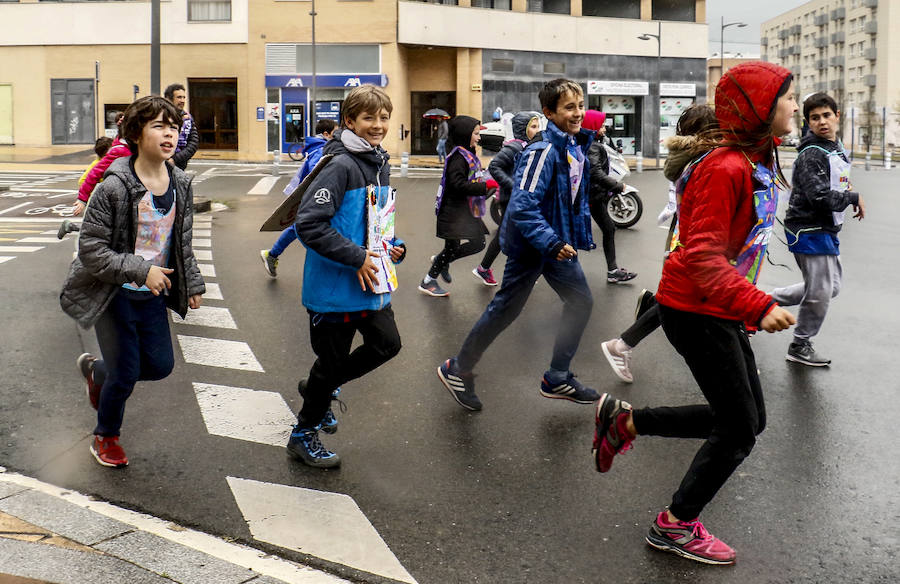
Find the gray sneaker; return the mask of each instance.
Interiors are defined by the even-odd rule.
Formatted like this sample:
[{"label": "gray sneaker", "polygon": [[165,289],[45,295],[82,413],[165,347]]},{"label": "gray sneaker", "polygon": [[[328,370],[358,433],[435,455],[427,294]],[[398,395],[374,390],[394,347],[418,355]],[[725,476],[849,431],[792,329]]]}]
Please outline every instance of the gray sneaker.
[{"label": "gray sneaker", "polygon": [[831,362],[831,360],[823,357],[815,351],[811,343],[800,343],[792,342],[789,347],[786,357],[787,361],[795,362],[809,366],[818,367],[828,366]]},{"label": "gray sneaker", "polygon": [[631,384],[634,380],[630,367],[632,350],[628,350],[621,352],[616,349],[616,345],[619,338],[604,342],[601,346],[602,351],[614,373],[623,381]]},{"label": "gray sneaker", "polygon": [[270,254],[269,250],[261,250],[260,253],[261,258],[264,265],[264,268],[269,276],[273,278],[277,278],[277,272],[278,258]]}]

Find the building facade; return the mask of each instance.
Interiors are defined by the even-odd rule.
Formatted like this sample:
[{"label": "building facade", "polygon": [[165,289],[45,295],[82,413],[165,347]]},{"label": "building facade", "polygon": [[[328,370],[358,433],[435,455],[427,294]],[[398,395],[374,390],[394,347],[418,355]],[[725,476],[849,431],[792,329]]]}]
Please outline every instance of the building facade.
[{"label": "building facade", "polygon": [[[655,155],[657,130],[664,139],[679,108],[706,98],[706,47],[705,0],[447,0],[437,3],[402,0],[319,0],[315,5],[315,32],[309,0],[163,0],[161,11],[161,86],[178,81],[187,87],[188,107],[197,121],[203,150],[236,151],[240,159],[265,160],[276,150],[284,152],[308,133],[313,109],[317,118],[336,118],[345,94],[357,84],[372,83],[384,87],[394,103],[391,131],[385,143],[390,152],[434,153],[434,123],[421,117],[431,107],[490,120],[493,110],[539,109],[537,90],[549,79],[566,76],[583,84],[588,107],[605,110],[612,121],[611,133],[627,151]],[[96,136],[113,130],[114,113],[150,89],[150,1],[90,1],[0,0],[0,144],[31,146],[93,143]],[[315,75],[313,79],[313,31],[315,35]]]},{"label": "building facade", "polygon": [[802,98],[813,92],[826,92],[834,97],[843,113],[842,138],[845,144],[855,149],[880,151],[883,145],[889,148],[898,143],[900,136],[897,119],[900,102],[900,72],[890,66],[892,59],[900,56],[900,36],[894,32],[900,29],[900,0],[814,0],[763,23],[761,30],[762,58],[789,68],[794,74],[798,97]]}]

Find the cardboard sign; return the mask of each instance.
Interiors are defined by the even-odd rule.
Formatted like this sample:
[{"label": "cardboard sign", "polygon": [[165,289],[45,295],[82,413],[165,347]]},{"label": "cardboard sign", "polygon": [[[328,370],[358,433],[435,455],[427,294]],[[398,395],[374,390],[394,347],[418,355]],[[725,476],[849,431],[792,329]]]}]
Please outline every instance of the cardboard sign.
[{"label": "cardboard sign", "polygon": [[281,204],[263,224],[259,231],[282,231],[295,223],[298,209],[303,196],[310,184],[333,157],[333,153],[323,156],[312,170],[297,187]]}]

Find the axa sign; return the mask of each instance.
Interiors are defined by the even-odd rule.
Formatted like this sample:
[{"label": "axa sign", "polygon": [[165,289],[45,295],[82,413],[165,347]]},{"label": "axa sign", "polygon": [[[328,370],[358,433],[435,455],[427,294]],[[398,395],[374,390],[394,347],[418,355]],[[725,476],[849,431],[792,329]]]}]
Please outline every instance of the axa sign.
[{"label": "axa sign", "polygon": [[294,78],[289,79],[285,85],[285,87],[302,87],[304,86],[302,78],[298,77],[294,77]]},{"label": "axa sign", "polygon": [[362,85],[362,83],[359,77],[349,77],[344,84],[344,87],[357,87]]}]

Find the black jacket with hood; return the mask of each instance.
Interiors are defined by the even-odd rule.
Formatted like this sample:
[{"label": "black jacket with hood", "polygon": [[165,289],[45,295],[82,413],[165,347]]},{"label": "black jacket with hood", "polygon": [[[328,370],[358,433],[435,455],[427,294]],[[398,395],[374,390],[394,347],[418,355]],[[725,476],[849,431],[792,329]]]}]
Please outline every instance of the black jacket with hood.
[{"label": "black jacket with hood", "polygon": [[488,169],[491,176],[499,185],[498,194],[498,200],[505,205],[509,201],[514,185],[515,166],[518,158],[528,141],[526,130],[531,120],[538,116],[537,112],[525,111],[515,114],[511,121],[513,133],[513,139],[506,142],[490,163]]},{"label": "black jacket with hood", "polygon": [[[471,215],[468,203],[468,196],[485,196],[487,192],[486,182],[472,182],[468,181],[469,167],[462,155],[455,153],[446,158],[444,189],[440,210],[437,215],[436,236],[443,239],[481,239],[488,231],[482,220]],[[470,147],[471,137],[475,128],[480,125],[480,120],[467,116],[457,116],[449,121],[449,140],[453,146],[460,146],[475,154],[474,148]]]}]

